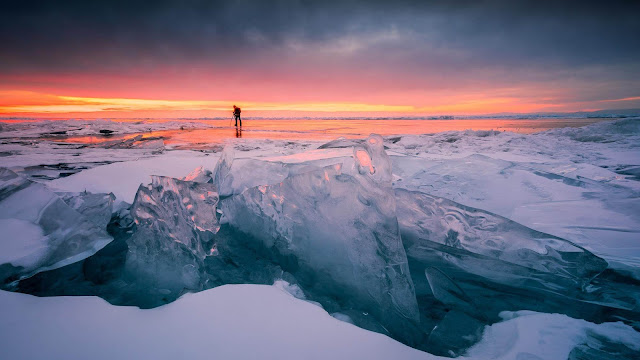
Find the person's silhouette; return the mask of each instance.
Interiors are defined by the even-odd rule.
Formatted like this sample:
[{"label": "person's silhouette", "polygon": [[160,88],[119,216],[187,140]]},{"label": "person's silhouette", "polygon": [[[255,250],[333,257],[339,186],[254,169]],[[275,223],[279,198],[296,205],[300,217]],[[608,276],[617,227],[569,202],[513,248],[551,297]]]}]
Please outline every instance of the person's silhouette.
[{"label": "person's silhouette", "polygon": [[236,128],[238,125],[238,121],[240,124],[240,126],[242,126],[241,115],[241,109],[235,105],[233,105],[233,115],[235,119],[235,124]]}]

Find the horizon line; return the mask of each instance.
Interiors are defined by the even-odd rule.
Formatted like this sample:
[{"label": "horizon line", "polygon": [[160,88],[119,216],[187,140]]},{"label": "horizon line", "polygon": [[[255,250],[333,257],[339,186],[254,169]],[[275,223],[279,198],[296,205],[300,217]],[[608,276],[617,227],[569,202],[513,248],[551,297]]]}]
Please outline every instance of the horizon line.
[{"label": "horizon line", "polygon": [[[379,116],[272,116],[247,116],[242,118],[248,120],[334,120],[338,119],[343,120],[467,120],[492,118],[517,119],[528,119],[559,118],[563,117],[574,118],[599,118],[636,117],[640,116],[640,108],[630,108],[626,109],[607,109],[584,111],[558,112],[544,112],[514,113],[510,112],[467,115],[446,114],[438,115],[421,115]],[[232,116],[194,117],[120,117],[76,117],[54,116],[4,116],[0,115],[0,120],[103,120],[197,120],[201,121],[216,120],[227,120]]]}]

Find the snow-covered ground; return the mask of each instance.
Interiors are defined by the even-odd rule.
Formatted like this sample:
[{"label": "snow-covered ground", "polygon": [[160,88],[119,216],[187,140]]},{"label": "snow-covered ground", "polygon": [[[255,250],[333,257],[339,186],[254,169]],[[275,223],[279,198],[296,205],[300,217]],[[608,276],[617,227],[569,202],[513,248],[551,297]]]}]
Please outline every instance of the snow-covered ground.
[{"label": "snow-covered ground", "polygon": [[[39,298],[28,295],[0,291],[0,346],[5,359],[218,359],[444,359],[411,348],[380,334],[361,329],[332,317],[317,305],[297,299],[275,286],[247,285],[227,285],[185,296],[175,302],[153,310],[142,310],[132,307],[115,307],[96,297],[59,297]],[[636,351],[640,351],[640,333],[621,323],[594,324],[562,315],[523,312],[503,314],[506,320],[487,328],[483,340],[470,350],[467,359],[565,359],[576,346],[600,338],[623,344]]]},{"label": "snow-covered ground", "polygon": [[[562,128],[529,135],[490,131],[453,131],[434,134],[386,136],[383,141],[393,167],[393,188],[416,190],[505,217],[529,228],[566,239],[607,260],[609,266],[640,280],[640,118],[600,122],[581,128]],[[318,306],[293,297],[275,287],[252,285],[229,285],[182,297],[175,302],[149,311],[128,307],[115,307],[96,297],[37,297],[0,291],[0,347],[12,358],[174,358],[178,356],[190,358],[430,358],[434,356],[410,348],[384,336],[338,321]],[[10,124],[0,131],[0,166],[47,186],[52,191],[110,193],[115,195],[114,212],[133,203],[140,184],[150,184],[152,174],[181,179],[196,167],[213,170],[221,155],[219,142],[193,150],[171,150],[159,139],[121,138],[91,145],[48,141],[52,133],[91,136],[105,129],[125,134],[203,126],[197,123],[177,122],[148,123],[144,122],[117,123],[105,122],[80,125],[73,122],[45,122],[37,124]],[[609,341],[640,353],[640,334],[626,324],[609,322],[598,325],[562,315],[520,311],[502,313],[503,321],[485,327],[481,340],[466,352],[468,358],[531,359],[567,358],[580,345]],[[244,160],[246,176],[279,178],[266,167],[250,169],[254,160],[274,164],[331,164],[333,160],[352,156],[352,146],[362,141],[343,138],[323,147],[326,141],[242,139],[230,139],[225,142],[235,150],[235,159]],[[4,208],[0,217],[0,234],[19,234],[24,243],[2,243],[1,263],[11,263],[42,251],[42,229]],[[629,293],[629,298],[640,300],[640,293]]]}]

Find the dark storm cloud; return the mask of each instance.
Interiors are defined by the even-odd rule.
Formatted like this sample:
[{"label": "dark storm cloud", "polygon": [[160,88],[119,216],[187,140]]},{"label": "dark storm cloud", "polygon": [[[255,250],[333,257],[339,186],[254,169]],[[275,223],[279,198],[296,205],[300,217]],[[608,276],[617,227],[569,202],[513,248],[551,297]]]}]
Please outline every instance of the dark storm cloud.
[{"label": "dark storm cloud", "polygon": [[11,71],[83,69],[90,71],[131,65],[164,64],[205,61],[226,64],[239,60],[257,62],[293,56],[297,50],[287,45],[293,41],[303,45],[303,49],[311,51],[348,35],[357,41],[384,31],[394,31],[399,35],[380,43],[372,43],[344,56],[345,64],[357,65],[360,54],[378,58],[379,66],[456,66],[474,67],[499,66],[505,67],[538,66],[636,66],[640,51],[640,2],[610,1],[336,1],[120,1],[14,1],[4,5],[0,12],[0,60],[3,74]]}]

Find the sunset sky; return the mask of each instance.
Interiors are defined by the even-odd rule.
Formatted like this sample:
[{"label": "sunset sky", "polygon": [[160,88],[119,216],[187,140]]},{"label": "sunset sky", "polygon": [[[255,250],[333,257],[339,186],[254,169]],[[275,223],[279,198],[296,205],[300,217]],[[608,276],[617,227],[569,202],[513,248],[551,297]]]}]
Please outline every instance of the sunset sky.
[{"label": "sunset sky", "polygon": [[211,117],[228,115],[232,104],[240,105],[245,116],[325,116],[486,114],[508,112],[556,112],[640,108],[640,1],[609,1],[313,1],[22,1],[5,2],[0,15],[0,117]]}]

